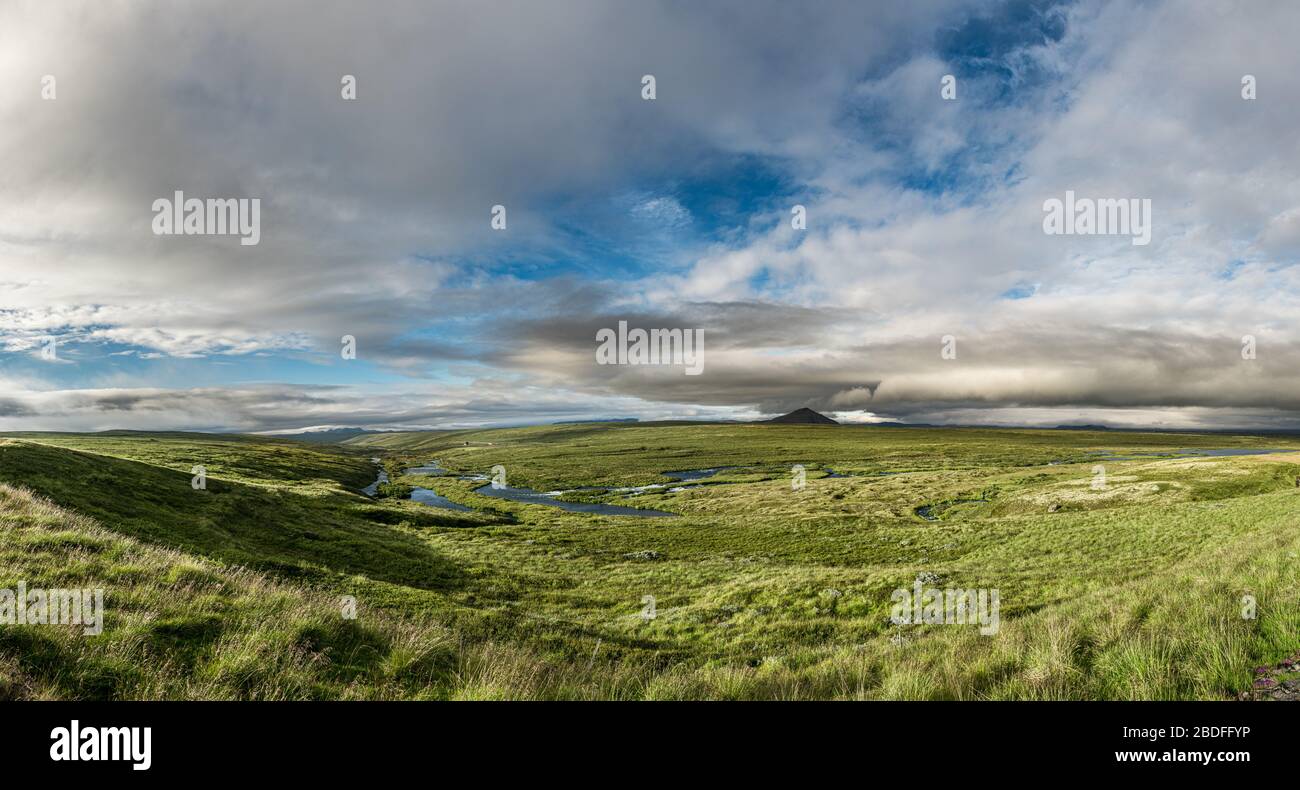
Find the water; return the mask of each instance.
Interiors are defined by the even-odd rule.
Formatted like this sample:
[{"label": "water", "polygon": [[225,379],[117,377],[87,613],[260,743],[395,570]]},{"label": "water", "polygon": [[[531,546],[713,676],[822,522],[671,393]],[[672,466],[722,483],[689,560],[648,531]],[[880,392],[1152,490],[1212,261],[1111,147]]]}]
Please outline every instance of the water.
[{"label": "water", "polygon": [[[587,486],[543,492],[527,488],[483,486],[474,490],[480,495],[523,503],[554,507],[570,512],[641,517],[669,517],[678,515],[665,511],[600,503],[568,502],[557,498],[569,492],[594,492],[634,496],[651,491],[666,490],[669,494],[689,490],[692,486],[669,486],[670,484],[655,483],[639,486],[617,487]],[[661,473],[679,483],[690,483],[712,477],[722,472],[745,467],[722,466],[701,469],[668,471]],[[447,499],[428,489],[416,488],[411,499],[432,506],[456,510],[472,510]],[[446,475],[448,471],[440,467],[435,460],[425,465],[407,468],[404,473],[437,476]],[[458,476],[460,480],[487,481],[487,476],[472,474]],[[850,477],[827,468],[828,477]]]},{"label": "water", "polygon": [[[485,496],[532,504],[554,507],[570,512],[641,517],[668,517],[678,515],[670,512],[598,503],[569,502],[557,499],[560,495],[573,491],[591,491],[605,493],[636,493],[664,487],[663,483],[644,486],[613,489],[604,487],[586,486],[573,489],[540,492],[527,488],[485,486],[475,489],[475,493]],[[427,488],[415,488],[412,494],[412,500],[428,505],[459,511],[472,511],[469,507],[455,503]],[[404,473],[440,476],[448,473],[435,461],[430,461],[427,465],[407,468]],[[459,480],[485,481],[490,478],[480,474],[460,475]]]},{"label": "water", "polygon": [[598,503],[587,503],[563,501],[555,498],[556,492],[540,492],[526,488],[501,487],[497,488],[490,485],[475,489],[475,493],[485,496],[505,499],[522,503],[556,507],[569,512],[645,517],[669,517],[678,515],[670,512]]},{"label": "water", "polygon": [[[543,492],[525,488],[483,486],[474,491],[481,495],[511,500],[526,504],[534,504],[555,507],[571,512],[642,517],[669,517],[678,515],[665,511],[599,503],[567,502],[556,497],[572,492],[593,492],[635,496],[646,492],[666,489],[669,494],[685,491],[689,487],[677,486],[669,488],[668,484],[656,483],[639,486],[613,487],[587,486]],[[741,467],[716,467],[704,469],[671,471],[661,473],[677,482],[691,482],[714,476],[720,472]],[[479,475],[462,477],[461,479],[488,479]]]},{"label": "water", "polygon": [[[362,489],[363,493],[374,498],[377,494],[378,486],[382,483],[389,482],[389,478],[385,470],[380,466],[377,478],[374,482]],[[377,465],[380,464],[380,459],[372,457],[371,461]]]},{"label": "water", "polygon": [[687,482],[711,477],[721,472],[741,468],[732,466],[719,467],[693,470],[673,471],[667,471],[662,473],[664,476],[672,478],[680,482]]},{"label": "water", "polygon": [[1244,456],[1291,452],[1300,452],[1296,449],[1265,449],[1243,448],[1228,448],[1226,449],[1198,449],[1180,450],[1174,452],[1213,457]]},{"label": "water", "polygon": [[[473,512],[473,508],[454,502],[427,488],[414,487],[409,500],[425,505],[460,512]],[[403,471],[408,474],[440,475],[446,473],[434,461],[426,466],[409,468]],[[380,467],[376,481],[363,489],[363,493],[371,497],[376,497],[380,484],[389,482],[389,477],[384,469]],[[380,459],[372,457],[372,462],[380,465]]]},{"label": "water", "polygon": [[[662,472],[664,476],[670,477],[680,482],[691,482],[711,477],[721,472],[748,468],[735,466],[718,467],[692,470],[672,471]],[[822,467],[826,473],[825,478],[850,478],[850,474],[838,473],[828,467]],[[664,487],[658,483],[657,485],[638,487],[642,490],[651,488]],[[628,490],[639,490],[637,489],[624,489]]]},{"label": "water", "polygon": [[419,474],[433,476],[441,476],[446,474],[446,470],[440,467],[437,461],[430,461],[427,465],[407,468],[404,471],[405,474]]},{"label": "water", "polygon": [[665,484],[656,484],[658,483],[640,486],[624,487],[605,489],[612,493],[620,493],[634,496],[648,491],[666,488]]},{"label": "water", "polygon": [[[676,493],[688,490],[691,486],[676,486],[669,488],[667,484],[656,483],[639,486],[608,488],[589,487],[573,489],[579,491],[595,490],[634,496],[650,491],[667,489],[667,493]],[[723,471],[739,469],[744,467],[725,466],[705,469],[670,471],[660,473],[680,483],[692,482],[711,477]]]},{"label": "water", "polygon": [[913,509],[916,515],[928,521],[938,521],[940,517],[934,513],[937,508],[942,508],[941,512],[950,508],[956,505],[966,504],[987,503],[987,499],[960,499],[941,503],[924,505]]},{"label": "water", "polygon": [[462,512],[473,512],[473,508],[454,502],[438,494],[430,489],[417,487],[412,490],[410,500],[424,505]]}]

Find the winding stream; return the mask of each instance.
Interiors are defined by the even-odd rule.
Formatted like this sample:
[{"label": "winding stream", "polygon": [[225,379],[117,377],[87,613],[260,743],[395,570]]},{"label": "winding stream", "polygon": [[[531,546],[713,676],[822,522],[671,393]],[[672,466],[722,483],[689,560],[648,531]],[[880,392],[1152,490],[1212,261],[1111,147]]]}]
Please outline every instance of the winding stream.
[{"label": "winding stream", "polygon": [[[593,492],[631,496],[651,491],[665,490],[669,493],[685,491],[698,486],[691,485],[720,473],[748,467],[721,466],[699,469],[666,471],[661,474],[677,483],[656,483],[638,486],[612,487],[588,486],[543,492],[521,487],[486,485],[473,489],[475,493],[483,496],[557,508],[570,512],[651,518],[668,517],[679,515],[666,511],[600,503],[564,501],[558,497],[571,492]],[[415,487],[410,500],[426,505],[461,512],[469,512],[474,509],[452,501],[428,488]],[[404,470],[404,474],[436,476],[443,476],[449,473],[434,460],[423,465],[409,467]],[[364,490],[370,496],[375,496],[379,484],[389,481],[386,473],[381,467],[378,479]],[[490,478],[481,474],[457,475],[458,480],[489,482]],[[827,477],[840,478],[850,477],[826,467]],[[380,459],[371,459],[378,464]]]},{"label": "winding stream", "polygon": [[378,486],[383,483],[390,482],[386,472],[380,464],[380,458],[372,458],[371,461],[380,466],[377,479],[372,483],[361,490],[368,496],[373,497],[377,496]]},{"label": "winding stream", "polygon": [[644,517],[670,517],[678,514],[658,510],[644,509],[599,503],[571,502],[555,498],[560,492],[540,492],[527,488],[503,487],[497,488],[490,484],[476,489],[474,493],[485,496],[510,500],[526,504],[534,504],[555,507],[569,512],[573,512]]},{"label": "winding stream", "polygon": [[473,508],[452,501],[438,494],[430,488],[414,487],[410,497],[411,501],[430,506],[461,512],[473,512]]},{"label": "winding stream", "polygon": [[[534,504],[554,507],[570,512],[641,517],[669,517],[678,515],[664,511],[598,503],[569,502],[556,498],[569,491],[538,492],[532,489],[488,484],[474,489],[474,493],[484,496],[509,500],[527,504]],[[469,507],[451,501],[427,488],[416,488],[410,499],[427,505],[459,511],[472,511]],[[448,473],[435,460],[424,465],[404,469],[405,474],[421,474],[433,476],[442,476]],[[601,487],[585,487],[569,490],[606,492],[646,490],[650,486],[633,489],[613,489]],[[460,480],[487,481],[488,477],[476,474],[459,476]],[[661,483],[655,487],[663,487]]]}]

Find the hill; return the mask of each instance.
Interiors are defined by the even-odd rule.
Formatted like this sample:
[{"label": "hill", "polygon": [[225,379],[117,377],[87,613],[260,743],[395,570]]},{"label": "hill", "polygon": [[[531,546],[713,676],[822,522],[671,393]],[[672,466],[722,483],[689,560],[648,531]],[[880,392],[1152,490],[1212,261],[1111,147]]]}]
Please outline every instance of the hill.
[{"label": "hill", "polygon": [[[383,522],[401,523],[401,515],[378,510],[356,490],[374,478],[373,466],[363,458],[318,452],[307,446],[277,442],[192,442],[140,437],[129,447],[94,436],[60,436],[62,442],[78,442],[99,452],[0,437],[0,481],[22,486],[132,538],[233,563],[306,579],[329,580],[356,574],[417,588],[436,589],[451,582],[452,570],[427,544]],[[442,523],[436,514],[415,510],[411,523]],[[205,465],[204,489],[193,488],[193,464]],[[136,458],[109,455],[103,451],[128,452]]]},{"label": "hill", "polygon": [[[925,699],[1222,699],[1250,686],[1252,669],[1295,654],[1300,612],[1293,604],[1300,577],[1300,441],[1277,438],[1034,430],[847,427],[825,432],[797,424],[594,424],[358,437],[359,447],[196,435],[44,435],[0,441],[0,586],[105,588],[105,633],[93,638],[46,626],[0,626],[0,698],[166,698]],[[987,637],[968,627],[890,625],[891,594],[920,580],[939,588],[998,590],[1001,630]],[[573,501],[634,505],[678,514],[655,520],[571,512],[479,493],[490,467],[504,466],[508,483]],[[355,489],[374,477],[371,454],[380,454],[395,484],[427,487],[472,511],[448,512],[409,501],[364,498]],[[1195,448],[1283,451],[1233,457],[1155,456]],[[341,595],[356,596],[360,615],[351,621],[336,607]],[[207,489],[190,488],[192,464],[208,466]],[[405,473],[434,459],[451,474]],[[1246,594],[1258,616],[1241,616]]]},{"label": "hill", "polygon": [[375,432],[357,428],[335,428],[307,431],[289,434],[279,434],[276,438],[315,443],[338,443],[361,436],[368,435]]},{"label": "hill", "polygon": [[801,408],[793,412],[765,421],[770,423],[787,424],[818,424],[839,425],[837,421],[808,408]]},{"label": "hill", "polygon": [[341,619],[339,595],[188,553],[143,543],[56,505],[26,489],[0,483],[0,565],[6,575],[26,580],[28,588],[103,589],[103,632],[84,637],[80,627],[0,626],[0,699],[334,699],[350,696],[377,698],[436,694],[456,664],[455,635],[439,623],[413,621],[363,609],[364,619]]}]

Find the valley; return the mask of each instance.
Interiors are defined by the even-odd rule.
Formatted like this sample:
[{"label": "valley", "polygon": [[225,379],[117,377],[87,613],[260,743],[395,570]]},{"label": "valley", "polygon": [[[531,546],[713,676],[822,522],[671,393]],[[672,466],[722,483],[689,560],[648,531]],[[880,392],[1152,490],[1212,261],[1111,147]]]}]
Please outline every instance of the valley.
[{"label": "valley", "polygon": [[[1295,654],[1300,617],[1300,441],[1273,437],[1013,429],[900,428],[798,424],[583,423],[493,430],[362,434],[334,443],[188,433],[8,434],[0,443],[0,584],[105,589],[105,632],[91,640],[50,628],[0,627],[0,696],[9,698],[750,699],[1228,699],[1251,687],[1253,670]],[[926,587],[996,591],[1001,627],[991,635],[965,625],[891,622],[891,591]],[[398,490],[426,491],[455,509],[396,496],[372,498],[361,491],[375,480],[375,457]],[[190,487],[195,464],[207,468],[206,489]],[[493,477],[525,499],[494,497]],[[355,600],[355,620],[341,615],[343,599]]]}]

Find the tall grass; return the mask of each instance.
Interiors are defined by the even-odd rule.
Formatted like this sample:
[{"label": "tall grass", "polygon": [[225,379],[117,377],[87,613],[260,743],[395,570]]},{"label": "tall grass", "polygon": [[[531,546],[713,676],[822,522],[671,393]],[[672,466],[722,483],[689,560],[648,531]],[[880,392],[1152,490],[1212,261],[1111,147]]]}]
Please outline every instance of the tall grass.
[{"label": "tall grass", "polygon": [[[1089,488],[1090,462],[1046,466],[1044,460],[1115,447],[1118,439],[1075,432],[954,431],[944,449],[933,446],[942,433],[729,426],[569,427],[382,438],[390,470],[434,457],[463,472],[502,461],[516,484],[650,483],[662,470],[744,465],[695,490],[612,499],[681,513],[680,518],[650,520],[582,515],[477,496],[474,482],[445,478],[406,478],[480,510],[460,515],[392,499],[372,502],[354,490],[373,475],[370,452],[192,435],[33,436],[1,442],[0,587],[104,588],[107,612],[104,634],[92,637],[71,626],[0,626],[0,698],[135,699],[1222,699],[1249,685],[1251,668],[1292,654],[1300,640],[1300,497],[1292,456],[1108,462],[1110,484],[1104,493]],[[891,626],[888,594],[924,572],[947,586],[1000,588],[1001,630],[988,638],[965,626]],[[192,490],[188,466],[196,455],[213,459],[207,491]],[[919,504],[979,499],[924,522],[913,511]],[[792,492],[785,463],[807,462],[809,486]],[[343,595],[358,599],[357,619],[343,617]],[[1123,436],[1133,448],[1157,447],[1157,438]],[[1257,618],[1241,617],[1246,594],[1257,600]],[[656,597],[656,618],[641,616],[646,594]],[[826,479],[816,463],[856,476]],[[1208,437],[1223,447],[1254,439]],[[1200,439],[1157,437],[1184,448]]]}]

